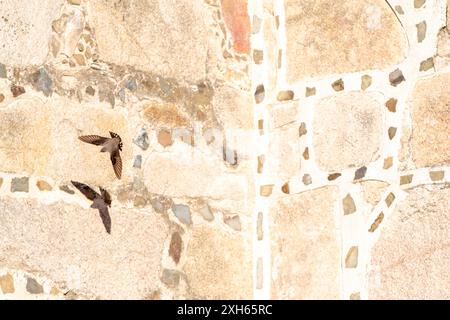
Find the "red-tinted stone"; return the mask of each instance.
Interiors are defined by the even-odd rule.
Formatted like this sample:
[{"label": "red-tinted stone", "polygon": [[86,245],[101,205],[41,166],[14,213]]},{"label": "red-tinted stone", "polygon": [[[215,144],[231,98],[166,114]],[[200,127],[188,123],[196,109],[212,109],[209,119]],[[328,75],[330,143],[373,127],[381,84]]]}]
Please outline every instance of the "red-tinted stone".
[{"label": "red-tinted stone", "polygon": [[171,241],[169,249],[169,254],[172,258],[177,265],[179,261],[181,256],[182,246],[182,239],[179,233],[177,232],[176,232],[172,234],[172,236]]},{"label": "red-tinted stone", "polygon": [[250,22],[247,10],[247,0],[221,0],[222,11],[223,17],[227,27],[230,31],[232,35],[233,40],[233,44],[234,50],[240,53],[249,53],[250,45]]}]

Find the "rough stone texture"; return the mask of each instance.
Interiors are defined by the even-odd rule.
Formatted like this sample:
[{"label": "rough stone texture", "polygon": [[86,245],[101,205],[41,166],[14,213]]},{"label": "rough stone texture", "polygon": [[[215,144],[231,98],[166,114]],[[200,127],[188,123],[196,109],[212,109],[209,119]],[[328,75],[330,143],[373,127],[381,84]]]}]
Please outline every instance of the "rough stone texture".
[{"label": "rough stone texture", "polygon": [[313,0],[303,1],[289,0],[285,2],[286,14],[287,52],[287,81],[292,82],[308,77],[386,67],[400,62],[406,53],[407,44],[400,24],[387,3],[383,0],[368,1],[354,0],[342,2],[338,7],[333,0]]},{"label": "rough stone texture", "polygon": [[52,21],[56,19],[64,0],[44,0],[40,1],[18,0],[3,0],[0,4],[2,10],[0,24],[0,43],[9,45],[2,45],[0,52],[0,61],[5,64],[18,66],[31,65],[38,65],[44,62],[48,52]]},{"label": "rough stone texture", "polygon": [[[66,99],[54,96],[51,102],[43,104],[37,99],[24,99],[17,102],[14,107],[0,110],[0,151],[0,171],[24,172],[31,174],[50,177],[56,180],[69,181],[75,177],[84,183],[103,184],[116,180],[114,172],[108,155],[100,152],[100,148],[83,142],[77,139],[78,135],[89,134],[108,135],[109,130],[119,133],[125,146],[131,145],[131,138],[126,123],[126,117],[121,112],[87,106],[87,111]],[[127,180],[127,164],[131,159],[131,148],[125,147],[122,153],[123,167],[122,180]],[[101,171],[95,168],[99,164],[106,169]],[[38,140],[40,145],[35,145]]]},{"label": "rough stone texture", "polygon": [[164,1],[152,0],[148,1],[130,0],[118,2],[106,2],[102,0],[95,0],[87,2],[92,26],[95,30],[100,58],[111,63],[135,66],[139,69],[161,75],[165,77],[194,82],[204,78],[208,57],[208,49],[214,50],[216,46],[208,31],[209,27],[212,23],[212,15],[203,1],[177,0]]},{"label": "rough stone texture", "polygon": [[114,298],[141,298],[157,287],[163,243],[169,235],[167,225],[160,216],[153,213],[146,215],[128,210],[112,208],[110,212],[112,223],[112,231],[110,235],[105,232],[100,218],[96,210],[60,203],[45,205],[33,200],[16,200],[4,197],[0,203],[0,231],[2,238],[0,245],[0,264],[32,271],[38,271],[46,274],[53,281],[69,286],[78,284],[80,291],[107,299]]},{"label": "rough stone texture", "polygon": [[237,129],[249,129],[253,127],[253,114],[249,107],[252,103],[252,96],[247,92],[225,85],[219,87],[215,92],[213,98],[213,105],[219,122],[224,128]]},{"label": "rough stone texture", "polygon": [[271,293],[273,299],[339,299],[340,285],[340,274],[339,270],[340,262],[339,241],[334,214],[334,210],[338,200],[337,187],[324,187],[314,190],[295,195],[291,195],[278,199],[272,206],[269,213],[271,236],[272,278],[272,286]]},{"label": "rough stone texture", "polygon": [[417,167],[450,164],[450,140],[447,133],[450,132],[450,115],[448,102],[450,99],[450,87],[446,84],[450,83],[450,73],[438,75],[428,79],[419,80],[414,89],[412,107],[412,155],[414,163]]},{"label": "rough stone texture", "polygon": [[144,161],[142,171],[143,169],[144,182],[150,193],[160,193],[163,189],[166,196],[177,197],[200,197],[204,196],[221,197],[227,197],[230,199],[241,199],[247,189],[247,185],[241,176],[230,173],[226,173],[224,164],[217,159],[212,159],[200,153],[194,155],[175,156],[178,154],[159,153],[161,154],[153,153]]},{"label": "rough stone texture", "polygon": [[231,234],[216,228],[210,225],[201,225],[192,230],[192,236],[187,248],[186,257],[186,262],[183,268],[190,288],[189,297],[193,299],[250,299],[252,296],[252,265],[251,261],[252,257],[250,249],[251,245],[251,239],[245,237],[238,233]]},{"label": "rough stone texture", "polygon": [[416,187],[409,191],[407,198],[399,205],[385,223],[380,236],[371,253],[371,263],[372,267],[369,274],[369,285],[368,289],[369,299],[442,299],[446,300],[450,298],[450,244],[449,239],[450,227],[448,223],[450,216],[449,208],[450,190],[448,186],[438,187]]},{"label": "rough stone texture", "polygon": [[356,92],[352,92],[347,94],[326,98],[318,102],[314,119],[313,145],[315,150],[317,163],[321,169],[331,171],[341,170],[350,167],[356,167],[368,164],[378,158],[381,139],[381,133],[383,121],[382,110],[383,106],[379,102],[374,95],[363,94]]}]

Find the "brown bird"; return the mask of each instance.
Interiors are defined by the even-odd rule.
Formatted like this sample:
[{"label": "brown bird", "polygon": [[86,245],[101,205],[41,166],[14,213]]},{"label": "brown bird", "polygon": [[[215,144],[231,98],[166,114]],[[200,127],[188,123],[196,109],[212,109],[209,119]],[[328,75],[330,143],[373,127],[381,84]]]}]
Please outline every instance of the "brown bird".
[{"label": "brown bird", "polygon": [[74,186],[85,196],[89,199],[93,201],[91,208],[98,209],[104,226],[108,234],[112,233],[111,232],[111,219],[109,213],[108,207],[111,207],[111,197],[109,193],[104,189],[100,187],[101,195],[95,191],[87,185],[76,181],[71,181]]},{"label": "brown bird", "polygon": [[101,152],[109,152],[114,171],[118,179],[122,178],[121,177],[122,167],[122,162],[120,154],[120,151],[122,151],[122,146],[123,146],[121,138],[118,134],[110,131],[111,138],[104,137],[96,135],[92,135],[80,136],[79,139],[84,142],[100,146],[102,146]]}]

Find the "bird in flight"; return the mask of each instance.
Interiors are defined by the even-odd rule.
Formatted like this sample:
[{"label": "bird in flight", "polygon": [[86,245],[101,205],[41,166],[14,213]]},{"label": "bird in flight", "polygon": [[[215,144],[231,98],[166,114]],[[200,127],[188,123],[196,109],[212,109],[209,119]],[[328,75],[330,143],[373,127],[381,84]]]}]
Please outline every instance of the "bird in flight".
[{"label": "bird in flight", "polygon": [[102,221],[107,233],[110,234],[111,232],[111,219],[109,213],[108,207],[111,207],[111,197],[109,193],[104,189],[100,187],[101,195],[95,191],[87,185],[76,181],[71,181],[74,186],[88,199],[93,201],[91,208],[98,209],[101,217]]},{"label": "bird in flight", "polygon": [[101,152],[110,152],[110,159],[112,163],[115,174],[119,180],[121,178],[122,166],[122,162],[120,154],[120,151],[122,151],[122,146],[123,146],[121,138],[118,134],[110,131],[111,138],[94,135],[90,135],[80,136],[79,139],[84,142],[100,146],[102,146]]}]

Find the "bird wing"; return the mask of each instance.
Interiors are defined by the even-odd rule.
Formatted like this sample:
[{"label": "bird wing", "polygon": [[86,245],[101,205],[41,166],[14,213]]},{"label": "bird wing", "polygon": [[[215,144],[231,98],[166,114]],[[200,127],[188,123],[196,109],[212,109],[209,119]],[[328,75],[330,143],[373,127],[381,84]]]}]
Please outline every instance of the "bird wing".
[{"label": "bird wing", "polygon": [[113,132],[109,131],[110,134],[112,138],[118,138],[121,142],[121,137],[117,134]]},{"label": "bird wing", "polygon": [[74,186],[84,195],[89,199],[93,201],[97,196],[101,196],[99,194],[87,185],[79,182],[73,181],[71,181]]},{"label": "bird wing", "polygon": [[120,153],[117,149],[115,152],[111,153],[111,157],[110,157],[113,167],[115,173],[118,179],[121,179],[122,167],[122,162],[121,158]]},{"label": "bird wing", "polygon": [[96,145],[101,145],[105,143],[109,138],[104,137],[96,135],[87,135],[83,136],[80,136],[79,139],[84,142]]},{"label": "bird wing", "polygon": [[98,210],[104,226],[106,230],[106,231],[109,235],[111,232],[111,217],[110,217],[108,208],[105,204],[104,206],[101,206]]},{"label": "bird wing", "polygon": [[105,203],[109,206],[111,206],[111,202],[112,202],[110,194],[108,193],[106,189],[100,188],[102,198],[103,198]]}]

